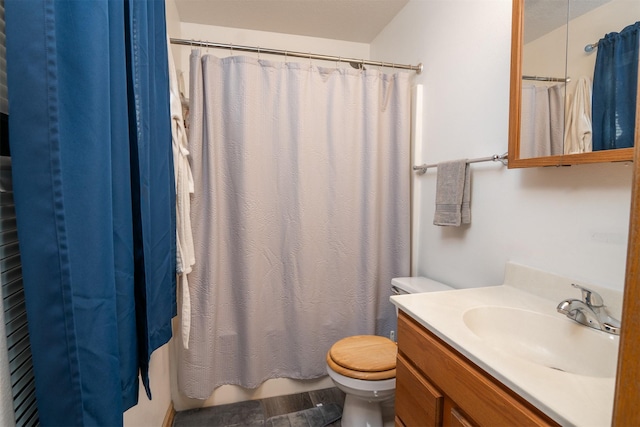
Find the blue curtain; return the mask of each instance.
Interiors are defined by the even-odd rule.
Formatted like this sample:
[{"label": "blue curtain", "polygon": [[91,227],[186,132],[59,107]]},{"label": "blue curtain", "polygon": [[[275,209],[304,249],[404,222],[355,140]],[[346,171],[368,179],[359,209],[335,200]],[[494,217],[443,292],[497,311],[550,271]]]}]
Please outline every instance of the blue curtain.
[{"label": "blue curtain", "polygon": [[171,319],[175,314],[175,196],[171,147],[167,54],[164,4],[163,0],[5,0],[10,114],[10,136],[18,227],[39,414],[42,425],[122,425],[122,412],[137,403],[139,375],[149,392],[148,363],[152,352],[171,338]]},{"label": "blue curtain", "polygon": [[593,138],[593,151],[600,150],[633,147],[634,143],[634,137],[639,50],[640,22],[626,27],[619,33],[609,33],[598,42],[598,50],[594,72],[592,100],[593,104],[592,114]]}]

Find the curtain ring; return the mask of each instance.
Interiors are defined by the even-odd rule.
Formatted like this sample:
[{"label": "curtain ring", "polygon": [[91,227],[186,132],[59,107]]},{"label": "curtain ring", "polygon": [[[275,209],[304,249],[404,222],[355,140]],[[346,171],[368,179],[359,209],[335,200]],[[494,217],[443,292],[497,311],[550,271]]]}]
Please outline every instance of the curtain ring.
[{"label": "curtain ring", "polygon": [[341,56],[339,56],[337,61],[336,62],[336,69],[339,69],[339,63],[342,62]]},{"label": "curtain ring", "polygon": [[284,53],[285,59],[285,65],[287,62],[288,58],[287,54],[288,56],[288,53],[285,49]]},{"label": "curtain ring", "polygon": [[230,48],[230,56],[233,56],[233,43],[231,43],[229,44]]},{"label": "curtain ring", "polygon": [[260,46],[257,46],[258,60],[260,60]]}]

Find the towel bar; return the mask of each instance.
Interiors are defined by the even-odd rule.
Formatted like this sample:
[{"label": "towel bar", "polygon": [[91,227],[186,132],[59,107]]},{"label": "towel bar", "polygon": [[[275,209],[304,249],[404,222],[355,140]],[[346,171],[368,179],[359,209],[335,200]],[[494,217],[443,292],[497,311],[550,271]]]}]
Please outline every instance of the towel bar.
[{"label": "towel bar", "polygon": [[[508,163],[508,153],[504,153],[501,155],[495,155],[488,157],[478,158],[467,160],[467,164],[474,163],[484,162],[491,161],[500,161],[505,167]],[[438,166],[437,162],[436,164],[424,164],[417,166],[413,165],[413,171],[414,171],[421,175],[425,173],[428,168],[433,168]]]}]

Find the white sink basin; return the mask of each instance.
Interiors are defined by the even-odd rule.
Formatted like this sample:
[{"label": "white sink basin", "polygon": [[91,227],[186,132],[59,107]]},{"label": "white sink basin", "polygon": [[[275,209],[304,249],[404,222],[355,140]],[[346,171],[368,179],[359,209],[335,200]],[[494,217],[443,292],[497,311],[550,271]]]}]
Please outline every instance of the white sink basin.
[{"label": "white sink basin", "polygon": [[591,377],[612,378],[616,372],[619,337],[589,328],[559,315],[553,316],[537,312],[514,308],[494,306],[484,306],[467,310],[463,316],[464,323],[473,333],[494,349],[548,368],[574,374]]}]

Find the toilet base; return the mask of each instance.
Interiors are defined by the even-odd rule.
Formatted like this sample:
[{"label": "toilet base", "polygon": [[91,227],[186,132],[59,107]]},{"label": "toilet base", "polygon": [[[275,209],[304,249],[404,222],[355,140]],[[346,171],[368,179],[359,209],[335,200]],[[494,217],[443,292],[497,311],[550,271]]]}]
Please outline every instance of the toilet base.
[{"label": "toilet base", "polygon": [[350,394],[346,394],[341,423],[342,427],[383,427],[382,409],[379,401],[375,401],[371,402]]}]

